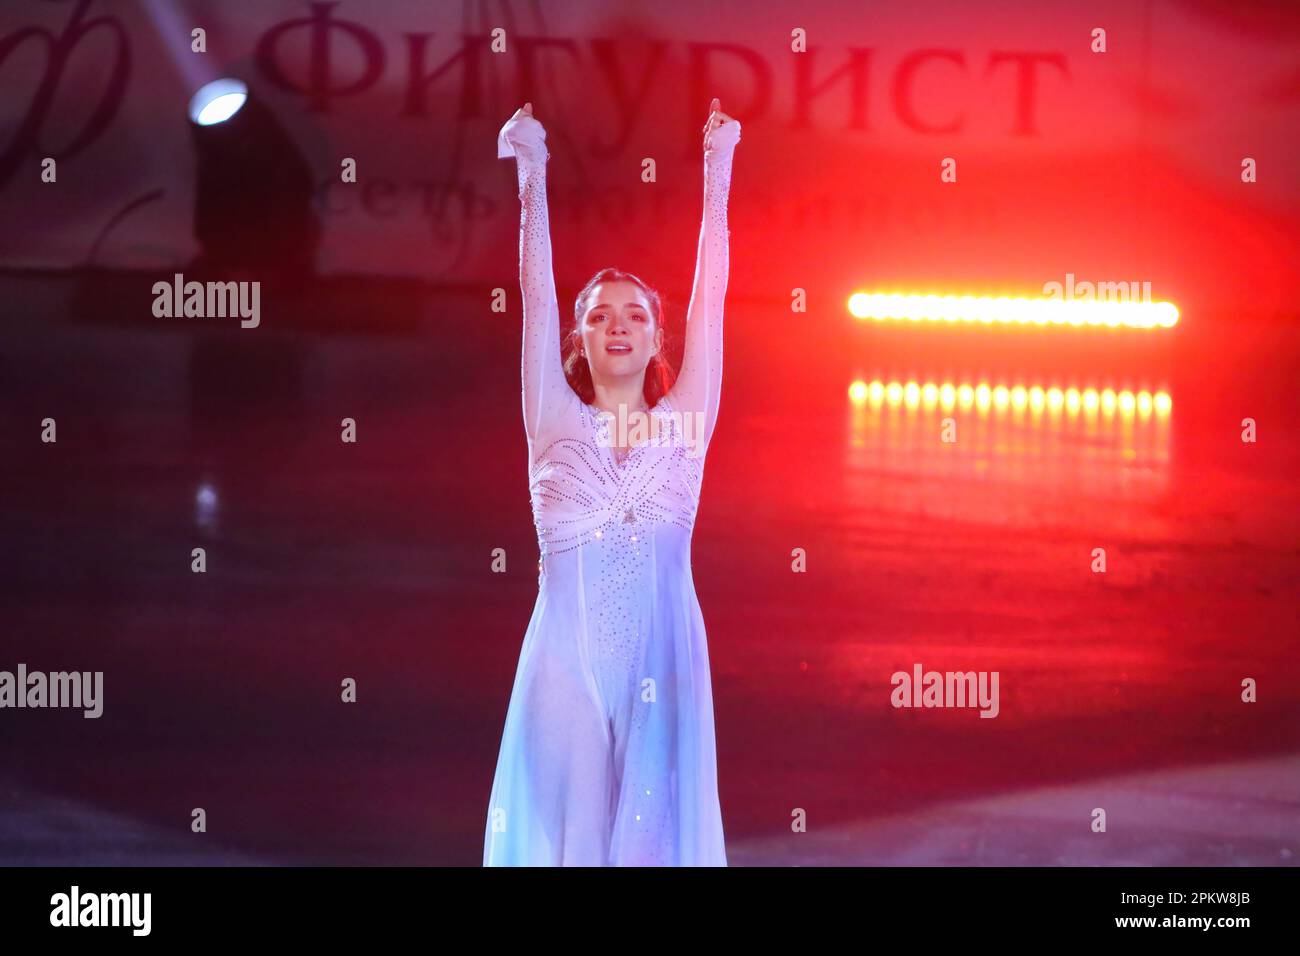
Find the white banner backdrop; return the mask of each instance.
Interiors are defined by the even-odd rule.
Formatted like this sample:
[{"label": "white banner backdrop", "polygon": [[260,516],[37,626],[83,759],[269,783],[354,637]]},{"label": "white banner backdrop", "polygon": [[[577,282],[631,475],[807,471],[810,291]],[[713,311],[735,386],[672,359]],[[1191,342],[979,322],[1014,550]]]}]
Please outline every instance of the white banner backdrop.
[{"label": "white banner backdrop", "polygon": [[[752,2],[395,2],[26,0],[0,9],[0,267],[100,266],[171,269],[192,258],[195,160],[185,105],[196,88],[215,77],[238,76],[272,109],[312,167],[324,231],[316,265],[320,272],[415,276],[437,282],[506,284],[515,263],[518,214],[513,163],[496,159],[496,130],[526,98],[549,132],[551,204],[560,283],[579,283],[602,265],[618,264],[679,287],[689,284],[700,206],[699,133],[711,95],[744,124],[732,189],[733,290],[776,297],[815,283],[836,295],[865,287],[1028,291],[1070,273],[1085,279],[1152,281],[1155,295],[1211,307],[1284,303],[1293,294],[1300,192],[1296,168],[1300,8],[1293,4],[1240,5],[1223,0],[1088,3]],[[939,182],[944,158],[957,160],[958,183]],[[358,182],[340,183],[340,162],[357,162]],[[641,182],[643,159],[657,160],[657,183]],[[56,160],[57,182],[41,182],[43,159]],[[1257,182],[1240,178],[1245,159],[1257,163]],[[193,30],[204,30],[205,52],[193,51]]]}]

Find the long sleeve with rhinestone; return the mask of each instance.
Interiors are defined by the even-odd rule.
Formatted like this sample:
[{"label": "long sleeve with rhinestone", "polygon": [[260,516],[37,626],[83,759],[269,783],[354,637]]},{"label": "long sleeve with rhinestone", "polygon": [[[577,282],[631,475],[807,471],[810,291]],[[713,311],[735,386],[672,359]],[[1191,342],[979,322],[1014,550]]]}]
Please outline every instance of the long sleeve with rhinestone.
[{"label": "long sleeve with rhinestone", "polygon": [[527,437],[531,444],[558,411],[569,387],[563,372],[560,343],[560,320],[554,279],[546,186],[546,159],[526,158],[521,152],[517,158],[517,167],[521,208],[520,237],[520,280],[523,297],[523,333],[521,371],[523,413]]},{"label": "long sleeve with rhinestone", "polygon": [[706,154],[705,167],[704,211],[697,252],[696,270],[688,313],[682,369],[674,390],[679,409],[702,414],[703,444],[707,447],[712,434],[720,401],[723,359],[723,325],[724,303],[729,277],[729,242],[728,205],[734,141]]}]

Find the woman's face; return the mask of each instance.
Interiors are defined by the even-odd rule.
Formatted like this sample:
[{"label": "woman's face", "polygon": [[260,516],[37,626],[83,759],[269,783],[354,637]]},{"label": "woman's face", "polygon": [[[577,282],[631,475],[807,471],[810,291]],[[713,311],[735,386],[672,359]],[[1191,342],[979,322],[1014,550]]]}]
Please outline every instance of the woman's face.
[{"label": "woman's face", "polygon": [[589,305],[581,325],[582,348],[589,361],[593,380],[602,382],[639,376],[643,374],[651,358],[662,346],[663,330],[655,323],[647,300],[637,285],[627,281],[597,283],[588,301]]}]

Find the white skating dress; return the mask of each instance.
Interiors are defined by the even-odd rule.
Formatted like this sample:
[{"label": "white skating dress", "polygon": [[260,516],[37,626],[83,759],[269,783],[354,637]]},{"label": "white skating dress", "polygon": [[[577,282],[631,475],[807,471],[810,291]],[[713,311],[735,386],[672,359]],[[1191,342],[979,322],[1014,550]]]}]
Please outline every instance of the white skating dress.
[{"label": "white skating dress", "polygon": [[705,628],[692,577],[690,547],[708,444],[719,403],[722,367],[723,307],[729,268],[727,209],[733,151],[740,135],[739,122],[726,122],[710,135],[711,147],[704,155],[704,209],[681,375],[652,411],[658,433],[619,458],[611,444],[608,417],[584,403],[567,382],[561,364],[560,319],[553,275],[547,205],[545,132],[535,119],[515,117],[501,131],[499,156],[516,156],[521,210],[520,266],[524,316],[522,382],[530,496],[542,559],[537,600],[522,643],[489,802],[483,865],[633,865],[726,866],[717,780],[712,692]]}]

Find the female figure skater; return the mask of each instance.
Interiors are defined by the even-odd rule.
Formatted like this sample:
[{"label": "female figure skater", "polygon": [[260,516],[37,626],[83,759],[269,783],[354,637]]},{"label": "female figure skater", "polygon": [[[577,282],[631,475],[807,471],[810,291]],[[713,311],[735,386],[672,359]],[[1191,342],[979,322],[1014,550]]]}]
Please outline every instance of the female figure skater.
[{"label": "female figure skater", "polygon": [[721,394],[723,306],[729,267],[727,208],[732,160],[741,127],[714,99],[704,130],[704,207],[681,373],[673,383],[663,357],[663,317],[659,296],[637,277],[611,268],[597,273],[576,299],[574,329],[562,347],[548,224],[545,131],[526,103],[499,132],[499,157],[516,157],[521,206],[520,275],[523,295],[522,406],[528,446],[530,495],[541,555],[538,598],[525,635],[505,721],[485,832],[484,865],[727,865],[717,786],[712,696],[705,629],[692,578],[689,550],[707,450]]}]

